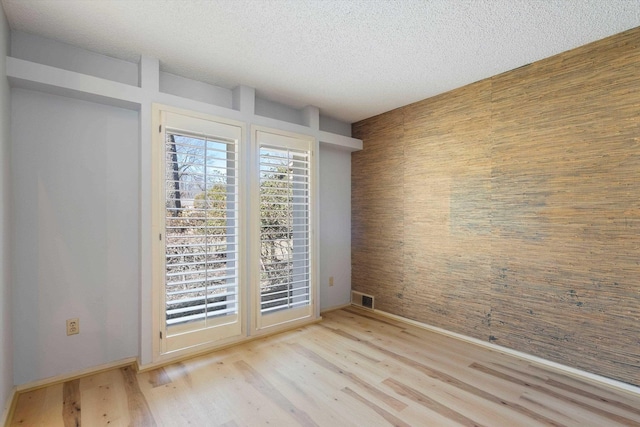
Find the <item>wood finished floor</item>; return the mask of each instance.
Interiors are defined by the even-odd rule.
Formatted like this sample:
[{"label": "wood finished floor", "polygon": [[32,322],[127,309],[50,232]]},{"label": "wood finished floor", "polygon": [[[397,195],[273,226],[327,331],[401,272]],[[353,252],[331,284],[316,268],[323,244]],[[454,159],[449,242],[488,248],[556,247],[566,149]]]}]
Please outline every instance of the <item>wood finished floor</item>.
[{"label": "wood finished floor", "polygon": [[324,313],[321,323],[234,347],[137,375],[131,366],[21,394],[11,424],[15,426],[293,426],[547,426],[640,426],[640,397],[565,376],[530,363],[354,308]]}]

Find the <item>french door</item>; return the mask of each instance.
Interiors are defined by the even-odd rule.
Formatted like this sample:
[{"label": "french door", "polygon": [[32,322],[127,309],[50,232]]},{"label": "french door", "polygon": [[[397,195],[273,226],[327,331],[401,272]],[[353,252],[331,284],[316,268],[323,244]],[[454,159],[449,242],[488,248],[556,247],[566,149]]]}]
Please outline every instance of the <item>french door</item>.
[{"label": "french door", "polygon": [[243,130],[242,125],[168,111],[161,111],[159,134],[154,148],[156,163],[154,180],[158,187],[154,222],[158,229],[154,259],[156,276],[154,280],[160,289],[157,295],[160,341],[160,353],[167,353],[212,342],[219,342],[242,336],[244,307],[242,282],[243,278],[243,208],[242,204],[241,145]]},{"label": "french door", "polygon": [[156,359],[242,340],[252,334],[258,334],[316,315],[314,212],[313,138],[253,128],[250,145],[244,140],[244,124],[156,105],[154,111],[158,118],[157,134],[153,144],[153,263],[155,355]]},{"label": "french door", "polygon": [[258,160],[258,167],[254,187],[257,192],[254,204],[259,207],[254,213],[256,238],[253,243],[255,255],[251,258],[254,267],[254,326],[257,331],[278,325],[314,316],[315,298],[315,266],[313,261],[315,253],[313,205],[314,201],[313,150],[314,139],[254,129],[253,150]]}]

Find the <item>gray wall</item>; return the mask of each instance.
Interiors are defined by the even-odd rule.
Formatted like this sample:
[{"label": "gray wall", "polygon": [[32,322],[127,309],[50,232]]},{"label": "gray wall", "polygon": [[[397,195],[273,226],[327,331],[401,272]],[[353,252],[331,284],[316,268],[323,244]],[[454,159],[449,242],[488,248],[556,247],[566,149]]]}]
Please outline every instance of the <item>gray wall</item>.
[{"label": "gray wall", "polygon": [[[13,207],[15,236],[14,277],[14,305],[20,308],[13,313],[15,329],[15,384],[21,384],[135,356],[139,339],[138,224],[138,116],[136,112],[20,89],[12,89],[13,173]],[[320,262],[321,310],[348,303],[350,290],[350,152],[324,147],[320,151]],[[69,337],[65,333],[65,319],[79,316],[81,334]],[[328,285],[330,275],[334,277],[334,287]]]},{"label": "gray wall", "polygon": [[10,162],[10,90],[6,79],[5,64],[5,58],[8,51],[9,39],[8,25],[4,14],[0,9],[0,344],[0,414],[9,401],[10,393],[13,386],[13,350],[11,304],[10,247]]},{"label": "gray wall", "polygon": [[[12,169],[14,246],[12,253],[14,324],[15,384],[22,384],[139,355],[140,330],[139,203],[139,118],[136,112],[20,89],[12,89]],[[320,154],[320,264],[321,310],[348,303],[351,283],[350,268],[350,153],[321,145]],[[122,76],[131,81],[129,64],[44,38],[13,32],[12,37],[12,55],[25,59],[120,81]],[[161,88],[175,95],[196,99],[202,94],[202,101],[229,107],[226,92],[183,77],[161,74]],[[292,122],[303,121],[300,111],[284,105],[257,99],[256,113]],[[350,135],[350,125],[321,115],[320,128],[338,133]],[[72,317],[80,317],[80,335],[66,337],[65,320]],[[334,277],[334,286],[329,288],[328,279]]]},{"label": "gray wall", "polygon": [[[320,147],[320,169],[319,173],[320,187],[320,291],[320,304],[322,310],[346,304],[350,302],[351,277],[351,153],[330,147]],[[329,279],[332,275],[334,279],[334,286],[329,287]]]},{"label": "gray wall", "polygon": [[[136,355],[139,341],[138,226],[138,112],[19,89],[12,89],[12,179],[14,247],[13,278],[15,365],[15,383],[20,384],[118,360]],[[66,318],[80,317],[80,335],[65,336]]]}]

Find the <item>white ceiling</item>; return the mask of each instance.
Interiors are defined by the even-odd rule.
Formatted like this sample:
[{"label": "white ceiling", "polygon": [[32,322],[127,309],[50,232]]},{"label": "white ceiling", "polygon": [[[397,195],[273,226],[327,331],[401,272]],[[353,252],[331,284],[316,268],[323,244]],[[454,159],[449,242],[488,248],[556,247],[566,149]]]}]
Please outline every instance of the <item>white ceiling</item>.
[{"label": "white ceiling", "polygon": [[115,57],[136,61],[141,54],[158,58],[164,71],[231,88],[239,84],[255,87],[260,96],[298,108],[307,105],[319,106],[322,114],[348,122],[354,122],[494,75],[640,25],[640,0],[1,0],[11,28],[51,38]]}]

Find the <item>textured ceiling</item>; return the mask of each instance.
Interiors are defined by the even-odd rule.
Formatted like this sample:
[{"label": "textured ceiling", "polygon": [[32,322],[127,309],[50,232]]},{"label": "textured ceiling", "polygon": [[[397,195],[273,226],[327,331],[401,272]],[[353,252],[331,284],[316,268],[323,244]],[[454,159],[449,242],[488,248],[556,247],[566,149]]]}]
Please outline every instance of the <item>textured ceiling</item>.
[{"label": "textured ceiling", "polygon": [[348,122],[352,122],[444,92],[640,25],[640,0],[273,0],[1,0],[11,28],[47,37],[119,58],[137,60],[141,54],[158,58],[164,71],[230,88],[240,84],[254,87],[260,96],[296,107],[315,105],[326,115]]}]

